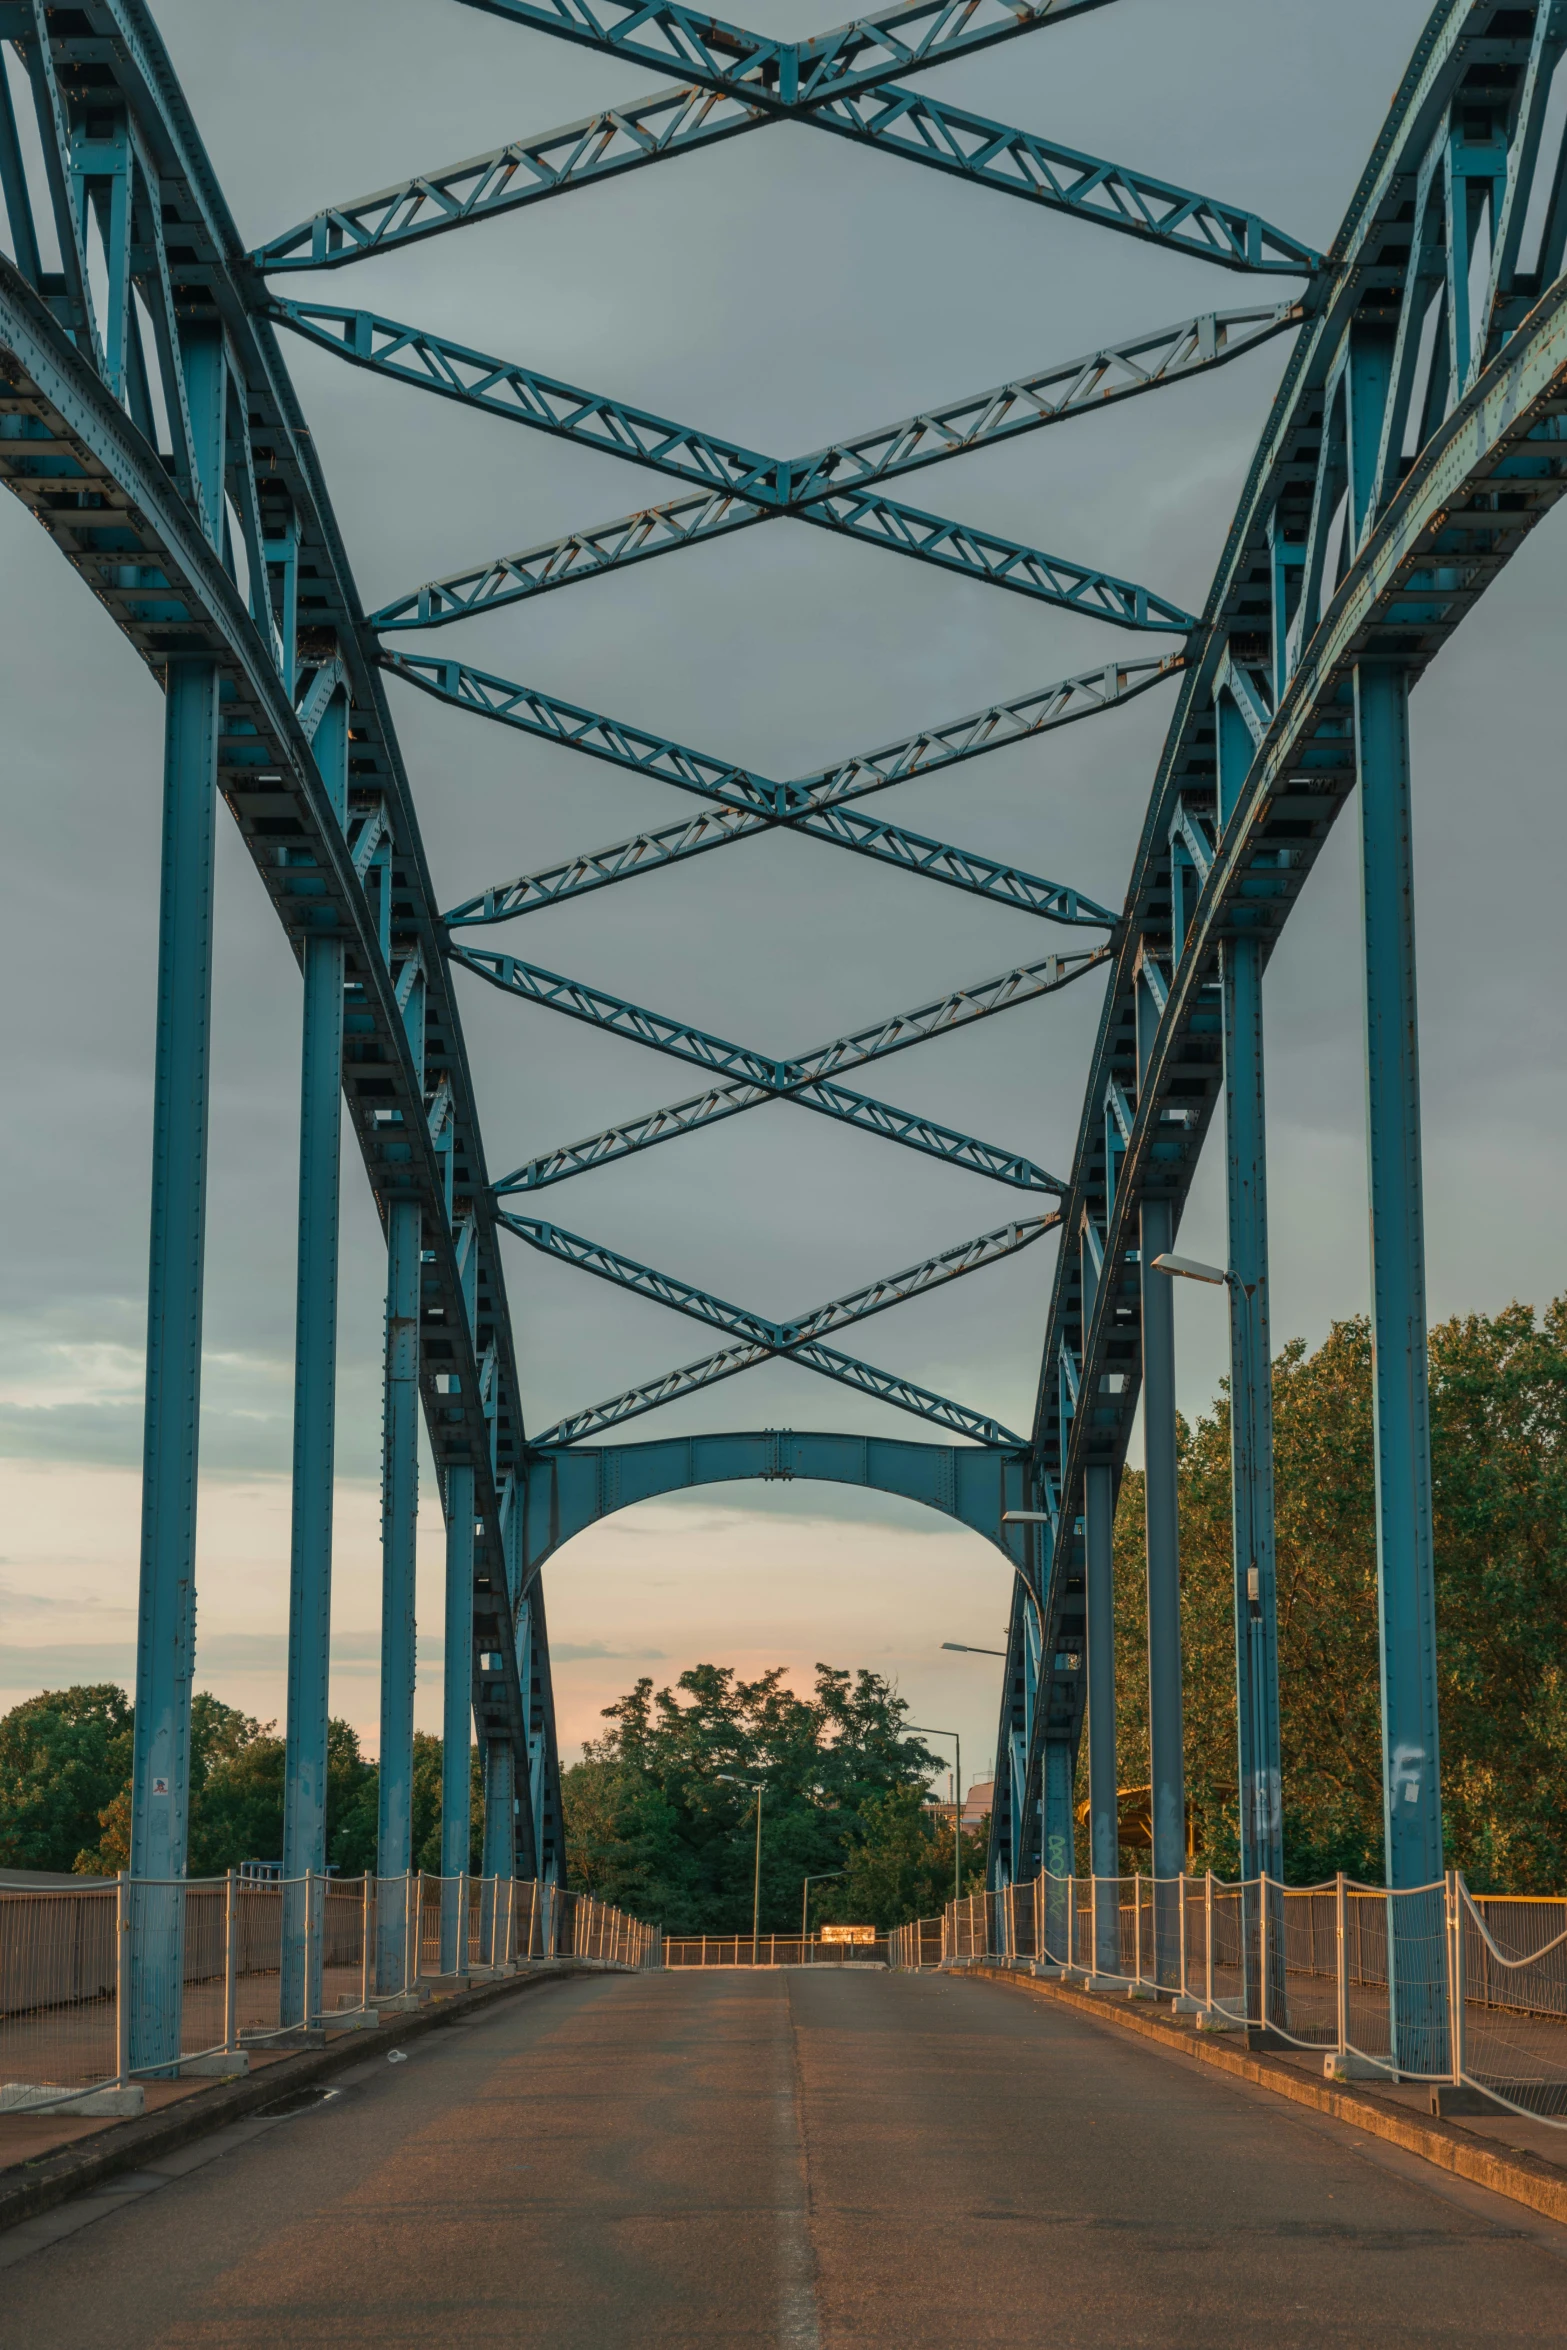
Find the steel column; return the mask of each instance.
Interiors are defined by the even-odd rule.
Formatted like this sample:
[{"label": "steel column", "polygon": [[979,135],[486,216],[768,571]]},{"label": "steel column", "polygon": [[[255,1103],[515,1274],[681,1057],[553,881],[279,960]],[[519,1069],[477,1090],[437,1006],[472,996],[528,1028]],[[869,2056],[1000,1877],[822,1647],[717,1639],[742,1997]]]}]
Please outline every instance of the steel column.
[{"label": "steel column", "polygon": [[471,1768],[470,1747],[473,1689],[474,1471],[469,1464],[450,1464],[446,1471],[446,1556],[441,1855],[443,1883],[441,1972],[450,1974],[459,1968],[461,1939],[457,1881],[470,1867],[471,1807]]},{"label": "steel column", "polygon": [[[208,1124],[219,675],[212,660],[170,660],[166,684],[164,785],[137,1680],[132,1787],[132,1881],[183,1879],[186,1863],[190,1705],[195,1635],[195,1559]],[[179,2057],[183,1916],[177,1895],[133,1882],[132,1925],[131,2065],[136,2071],[169,2070]]]},{"label": "steel column", "polygon": [[1185,1864],[1185,1805],[1173,1284],[1167,1275],[1150,1272],[1152,1260],[1173,1245],[1173,1210],[1167,1197],[1149,1196],[1139,1212],[1143,1376],[1150,1773],[1157,1977],[1168,1981],[1176,1961],[1179,1925],[1177,1880]]},{"label": "steel column", "polygon": [[[212,659],[173,657],[165,670],[165,744],[136,1712],[133,1746],[131,1872],[133,1880],[183,1879],[186,1864],[190,1703],[195,1637],[195,1556],[208,1123],[219,680]],[[130,2061],[133,2069],[167,2071],[178,2060],[183,1972],[183,1897],[132,1884]],[[225,452],[226,367],[219,333],[205,328],[192,331],[182,349],[205,526],[219,544]]]},{"label": "steel column", "polygon": [[486,1738],[483,1750],[484,1817],[483,1832],[483,1933],[490,1964],[495,1964],[497,1938],[503,1936],[511,1883],[515,1876],[516,1771],[513,1750],[508,1738]]},{"label": "steel column", "polygon": [[1283,1876],[1267,1226],[1265,1111],[1260,952],[1257,941],[1243,937],[1225,941],[1222,960],[1231,1359],[1232,1502],[1237,1676],[1238,1770],[1242,1875]]},{"label": "steel column", "polygon": [[1108,1463],[1091,1463],[1086,1471],[1084,1496],[1086,1633],[1087,1641],[1090,1843],[1092,1876],[1113,1881],[1104,1896],[1095,1882],[1095,1970],[1110,1973],[1119,1972],[1119,1921],[1115,1881],[1119,1875],[1117,1754],[1115,1695],[1113,1556],[1114,1472]]},{"label": "steel column", "polygon": [[[1387,1885],[1396,1891],[1433,1884],[1444,1874],[1439,1755],[1408,713],[1406,672],[1393,662],[1361,662],[1354,672],[1356,737],[1360,787],[1366,1010],[1378,1582]],[[1443,2069],[1445,2028],[1439,1964],[1431,1965],[1423,1936],[1399,1934],[1396,1903],[1389,1972],[1397,2061],[1423,2071]]]},{"label": "steel column", "polygon": [[[418,1401],[421,1216],[417,1200],[392,1197],[387,1212],[388,1270],[383,1448],[382,1552],[383,1556],[378,1837],[378,1871],[384,1877],[401,1875],[412,1866],[412,1759],[415,1658],[416,1546],[418,1498]],[[378,1990],[393,1991],[404,1987],[407,1923],[392,1904],[383,1904],[378,1939]]]},{"label": "steel column", "polygon": [[[326,1870],[327,1743],[332,1554],[345,949],[337,936],[311,935],[302,941],[303,1013],[294,1412],[291,1571],[283,1844],[284,1906],[281,1963],[281,2022],[307,2022],[320,2009],[320,1941],[308,1986],[304,1976],[304,1919],[300,1879]],[[345,698],[337,694],[322,717],[312,745],[339,820],[346,820],[348,715]]]},{"label": "steel column", "polygon": [[1064,1882],[1074,1874],[1074,1819],[1073,1815],[1074,1749],[1066,1739],[1047,1739],[1044,1746],[1043,1801],[1044,1867],[1054,1881],[1046,1890],[1045,1955],[1056,1963],[1064,1962],[1067,1945],[1066,1891]]}]

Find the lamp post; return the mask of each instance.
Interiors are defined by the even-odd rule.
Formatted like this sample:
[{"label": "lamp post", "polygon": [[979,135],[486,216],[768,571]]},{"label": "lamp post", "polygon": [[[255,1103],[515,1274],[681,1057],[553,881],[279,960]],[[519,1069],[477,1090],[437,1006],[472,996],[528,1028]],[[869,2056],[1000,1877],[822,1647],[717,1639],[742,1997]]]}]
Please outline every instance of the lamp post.
[{"label": "lamp post", "polygon": [[766,1783],[745,1781],[732,1774],[718,1773],[717,1777],[731,1783],[749,1787],[756,1800],[756,1834],[753,1891],[753,1945],[752,1958],[753,1968],[758,1963],[760,1884],[762,1838],[762,1806]]},{"label": "lamp post", "polygon": [[918,1735],[938,1735],[953,1738],[955,1747],[954,1806],[954,1898],[961,1901],[961,1830],[963,1805],[960,1734],[953,1730],[938,1729],[930,1726],[908,1725],[904,1727]]},{"label": "lamp post", "polygon": [[808,1935],[808,1904],[809,1890],[812,1884],[835,1879],[846,1873],[842,1868],[831,1872],[822,1872],[806,1875],[803,1881],[802,1894],[802,1918],[801,1935],[802,1951]]},{"label": "lamp post", "polygon": [[944,1651],[1005,1657],[1008,1652],[972,1646],[948,1641],[941,1644]]}]

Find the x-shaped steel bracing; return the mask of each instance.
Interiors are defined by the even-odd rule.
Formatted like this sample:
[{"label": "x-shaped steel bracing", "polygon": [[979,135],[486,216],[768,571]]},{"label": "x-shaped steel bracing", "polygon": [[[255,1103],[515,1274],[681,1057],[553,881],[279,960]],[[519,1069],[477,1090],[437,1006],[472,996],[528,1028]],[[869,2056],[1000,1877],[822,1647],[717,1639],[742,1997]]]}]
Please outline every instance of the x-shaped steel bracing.
[{"label": "x-shaped steel bracing", "polygon": [[498,1221],[540,1252],[726,1332],[732,1344],[571,1416],[535,1440],[539,1447],[576,1442],[773,1358],[786,1358],[977,1441],[1017,1446],[1022,1440],[993,1420],[823,1343],[826,1336],[1019,1252],[1060,1224],[1058,1213],[1021,1219],[828,1302],[785,1324],[763,1317],[552,1224],[502,1211]]}]

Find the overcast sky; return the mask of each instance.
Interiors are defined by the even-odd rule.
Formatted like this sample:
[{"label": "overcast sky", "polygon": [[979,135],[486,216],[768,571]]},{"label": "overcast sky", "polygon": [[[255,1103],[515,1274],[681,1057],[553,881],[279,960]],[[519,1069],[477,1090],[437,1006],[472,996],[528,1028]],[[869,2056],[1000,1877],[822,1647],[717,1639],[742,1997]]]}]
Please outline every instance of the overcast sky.
[{"label": "overcast sky", "polygon": [[[1267,288],[789,125],[286,291],[377,309],[781,455]],[[133,1674],[161,738],[159,693],[23,510],[0,503],[0,654],[7,718],[7,852],[0,871],[12,1114],[0,1159],[12,1271],[0,1301],[3,1704],[47,1684]],[[1547,524],[1419,690],[1414,711],[1428,1219],[1432,1313],[1489,1309],[1565,1287],[1559,1206],[1560,633],[1567,535]],[[785,521],[408,643],[443,650],[780,777],[1155,644]],[[896,1678],[923,1721],[962,1729],[967,1767],[991,1755],[998,1664],[940,1654],[943,1639],[997,1643],[1009,1575],[988,1545],[933,1516],[836,1487],[727,1487],[624,1513],[574,1543],[548,1577],[566,1754],[631,1678],[694,1662],[869,1665]],[[1251,207],[1320,246],[1331,239],[1426,10],[1421,1],[1122,0],[929,78],[944,97]],[[318,207],[645,92],[657,78],[433,0],[162,0],[159,17],[242,232],[259,243]],[[267,1718],[283,1711],[299,978],[237,838],[220,837],[197,1682]],[[791,1052],[1067,943],[1055,929],[811,842],[772,835],[528,918],[490,941],[768,1052]],[[543,1213],[743,1304],[782,1317],[1008,1219],[1019,1195],[779,1104],[549,1192]],[[925,473],[911,502],[1122,573],[1198,609],[1288,343],[1278,342],[1205,379]],[[436,575],[670,495],[661,478],[370,378],[287,343],[368,607]],[[1267,979],[1275,1337],[1313,1340],[1368,1299],[1354,832],[1346,822],[1321,860]],[[391,687],[442,901],[691,811],[689,798],[431,704]],[[1168,687],[1111,716],[884,795],[879,812],[1120,903],[1171,697]],[[889,1062],[867,1089],[1067,1170],[1098,1001],[1096,981]],[[462,998],[493,1170],[689,1091],[680,1065],[472,985]],[[334,1704],[374,1739],[382,1248],[356,1153],[346,1159]],[[870,1325],[850,1343],[870,1359],[1027,1427],[1052,1264],[1053,1242]],[[702,1352],[694,1326],[517,1247],[508,1269],[530,1427]],[[800,1370],[773,1365],[629,1428],[921,1428]],[[1180,1298],[1182,1402],[1203,1409],[1226,1367],[1222,1299]],[[418,1720],[440,1722],[439,1529],[426,1474]],[[1194,1255],[1224,1250],[1217,1128],[1183,1232]],[[806,8],[766,7],[751,21],[791,35],[821,28]]]}]

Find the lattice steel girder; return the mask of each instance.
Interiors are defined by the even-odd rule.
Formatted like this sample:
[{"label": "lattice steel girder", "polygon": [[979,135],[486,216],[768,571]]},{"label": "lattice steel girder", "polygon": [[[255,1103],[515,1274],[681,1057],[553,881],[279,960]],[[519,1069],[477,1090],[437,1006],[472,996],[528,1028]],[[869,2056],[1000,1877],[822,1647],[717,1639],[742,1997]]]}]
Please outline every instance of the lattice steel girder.
[{"label": "lattice steel girder", "polygon": [[[1567,494],[1567,284],[1559,284],[1535,309],[1420,453],[1305,648],[1221,837],[1148,1050],[1136,1112],[1103,1235],[1108,1263],[1134,1243],[1137,1196],[1150,1180],[1169,1190],[1180,1207],[1220,1090],[1219,1060],[1193,1060],[1222,938],[1235,926],[1252,932],[1266,956],[1353,781],[1353,750],[1345,673],[1354,658],[1381,649],[1419,674],[1550,507]],[[1123,1457],[1137,1400],[1137,1371],[1118,1359],[1115,1394],[1103,1390],[1109,1345],[1128,1336],[1114,1321],[1112,1288],[1103,1284],[1088,1319],[1083,1349],[1083,1386],[1096,1397],[1092,1417],[1076,1414],[1065,1436],[1053,1429],[1047,1381],[1043,1382],[1035,1437],[1039,1460],[1058,1477],[1065,1513],[1092,1447]],[[1128,932],[1107,1002],[1088,1099],[1093,1104],[1124,1038],[1120,1008],[1129,1002],[1140,937]],[[1311,841],[1290,846],[1288,868],[1280,870],[1266,830],[1292,799],[1312,806]],[[1066,1211],[1070,1221],[1103,1206],[1086,1126]],[[1145,904],[1157,883],[1158,835],[1151,821],[1129,904]],[[1185,697],[1159,783],[1166,809],[1181,786],[1174,761],[1185,752]],[[1079,1311],[1058,1271],[1049,1329],[1053,1343]]]},{"label": "lattice steel girder", "polygon": [[[926,877],[1068,926],[1114,928],[1117,916],[1076,890],[979,855],[840,808],[803,812],[788,828]],[[776,827],[761,814],[725,806],[488,890],[446,914],[451,929],[494,924]]]},{"label": "lattice steel girder", "polygon": [[791,519],[853,538],[1030,598],[1133,630],[1185,634],[1197,625],[1194,615],[1137,583],[877,496],[850,491],[827,492],[796,512],[751,502],[721,489],[663,503],[430,582],[370,614],[367,625],[377,630],[436,628],[768,521]]},{"label": "lattice steel girder", "polygon": [[769,822],[787,823],[809,811],[859,798],[1088,717],[1134,698],[1184,667],[1184,654],[1168,653],[1095,668],[847,760],[794,782],[781,783],[535,690],[446,658],[382,649],[379,666],[436,699],[719,803],[764,814]]},{"label": "lattice steel girder", "polygon": [[743,94],[709,84],[665,86],[641,98],[332,207],[270,240],[250,257],[266,272],[339,266],[789,119],[832,132],[919,165],[962,176],[1004,194],[1243,272],[1311,276],[1325,265],[1321,255],[1253,213],[1053,141],[911,93],[895,82],[879,81],[852,93],[828,84],[790,107],[753,89]]},{"label": "lattice steel girder", "polygon": [[774,1100],[787,1100],[1009,1181],[1054,1191],[1057,1184],[1033,1164],[827,1082],[843,1072],[1057,990],[1109,958],[1108,947],[1073,956],[1052,955],[785,1061],[766,1056],[509,956],[452,947],[450,959],[507,993],[738,1079],[556,1151],[500,1180],[494,1194],[537,1188]]},{"label": "lattice steel girder", "polygon": [[[1103,1235],[1107,1263],[1135,1232],[1136,1195],[1147,1180],[1164,1187],[1179,1214],[1218,1091],[1219,1063],[1202,1059],[1218,1032],[1218,1003],[1208,985],[1227,920],[1259,937],[1265,956],[1354,781],[1348,710],[1334,700],[1357,640],[1404,645],[1416,668],[1439,646],[1492,575],[1561,492],[1567,446],[1551,447],[1550,398],[1543,400],[1533,452],[1524,443],[1534,419],[1518,412],[1551,381],[1543,344],[1532,345],[1539,372],[1524,391],[1529,336],[1516,335],[1508,355],[1523,368],[1505,385],[1495,365],[1431,438],[1387,512],[1375,520],[1303,654],[1308,702],[1298,672],[1254,765],[1247,799],[1227,830],[1168,990],[1159,977],[1160,901],[1168,901],[1165,849],[1175,800],[1213,774],[1214,690],[1235,646],[1251,672],[1283,634],[1269,600],[1296,589],[1285,532],[1272,526],[1293,504],[1302,535],[1323,453],[1328,384],[1352,325],[1394,319],[1412,268],[1410,216],[1422,159],[1468,76],[1491,97],[1512,87],[1530,58],[1532,19],[1511,11],[1499,36],[1488,5],[1458,1],[1429,19],[1333,250],[1335,267],[1291,356],[1226,542],[1160,767],[1128,900],[1128,925],[1104,1007],[1065,1215],[1072,1229],[1106,1212],[1100,1111],[1107,1079],[1139,1033],[1138,970],[1147,977],[1147,1033],[1158,1037],[1132,1146],[1118,1165],[1113,1220]],[[1047,1621],[1057,1626],[1065,1575],[1081,1573],[1073,1525],[1083,1461],[1095,1443],[1120,1463],[1140,1388],[1136,1318],[1115,1330],[1113,1288],[1086,1314],[1070,1252],[1062,1252],[1054,1284],[1034,1436],[1036,1484],[1061,1514]],[[1081,1342],[1086,1412],[1064,1423],[1054,1403],[1054,1363],[1087,1319]],[[1077,1736],[1072,1690],[1059,1682],[1042,1705],[1031,1770],[1041,1761],[1038,1737]],[[1458,450],[1464,418],[1483,418],[1488,387],[1498,395],[1470,444],[1475,470]],[[1396,595],[1400,564],[1437,591],[1417,598]],[[1466,559],[1428,569],[1413,558],[1430,550]],[[1561,335],[1540,303],[1530,323],[1544,335]],[[1113,1337],[1117,1392],[1104,1386]]]},{"label": "lattice steel girder", "polygon": [[916,71],[1102,7],[1108,0],[915,0],[850,22],[804,42],[781,41],[664,0],[518,0],[462,0],[463,5],[619,58],[675,68],[706,84],[791,107],[872,82],[888,73]]},{"label": "lattice steel girder", "polygon": [[[775,1356],[766,1346],[739,1343],[569,1416],[539,1438],[539,1446],[572,1444],[734,1376]],[[812,1344],[799,1349],[789,1357],[847,1386],[984,1445],[1020,1445],[1024,1442],[991,1418],[938,1395],[896,1374],[888,1373],[824,1345]]]},{"label": "lattice steel girder", "polygon": [[1240,356],[1301,322],[1305,310],[1299,301],[1192,317],[795,457],[778,460],[698,428],[689,427],[371,311],[280,301],[271,308],[276,322],[364,370],[663,473],[794,513],[835,488],[856,490],[1188,378]]},{"label": "lattice steel girder", "polygon": [[[821,1345],[826,1336],[1027,1248],[1061,1221],[1055,1213],[1018,1220],[831,1301],[787,1323],[774,1322],[552,1224],[503,1212],[498,1221],[537,1250],[730,1334],[739,1343],[698,1364],[688,1365],[560,1425],[576,1425],[579,1420],[601,1427],[634,1415],[626,1406],[635,1397],[640,1411],[780,1355],[862,1388],[889,1377]],[[927,1396],[949,1413],[964,1409]],[[564,1441],[554,1430],[545,1441]]]},{"label": "lattice steel girder", "polygon": [[[370,911],[296,711],[253,617],[168,470],[10,262],[0,255],[0,342],[17,363],[0,397],[0,480],[28,506],[156,674],[174,651],[216,655],[228,685],[220,711],[219,777],[273,903],[296,950],[327,914],[351,954],[352,1013],[362,1043],[381,1051],[378,1080],[388,1090],[373,1103],[351,1088],[347,1098],[371,1181],[381,1195],[401,1182],[436,1203],[442,1199],[442,1171],[425,1143],[423,1091]],[[235,302],[227,326],[244,373],[251,428],[267,439],[274,478],[286,482],[318,570],[324,625],[334,627],[351,680],[356,765],[378,770],[377,788],[394,808],[411,902],[428,906],[432,942],[435,918],[412,813],[374,669],[362,661],[352,636],[353,592],[311,453],[295,436],[295,413],[271,336]],[[467,1445],[481,1450],[479,1515],[493,1530],[499,1515],[450,1235],[443,1227],[430,1238],[432,1296],[446,1299],[458,1389],[437,1403],[432,1381],[422,1399],[439,1455]],[[190,189],[206,201],[206,182],[196,173],[163,184],[181,236],[192,237],[213,271],[237,240],[225,216],[209,225]],[[482,1187],[484,1170],[454,1008],[437,965],[431,1016],[442,1023],[460,1080],[462,1152]],[[253,812],[258,798],[274,822],[285,812],[299,850],[314,860],[307,874],[261,830]],[[504,1327],[504,1295],[487,1197],[482,1195],[486,1292]],[[501,1592],[476,1594],[476,1635],[487,1642],[507,1602]],[[159,130],[168,150],[200,152],[177,112]],[[509,1735],[525,1736],[521,1695],[513,1679],[505,1716]],[[146,62],[147,87],[170,92],[173,80],[162,58]],[[139,66],[151,27],[129,27],[130,57]],[[522,1436],[508,1371],[507,1446]],[[406,1145],[406,1158],[392,1168],[389,1150]]]}]

